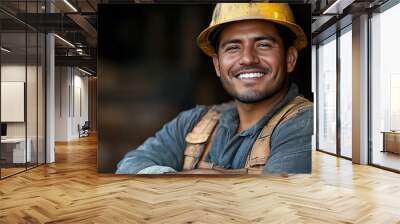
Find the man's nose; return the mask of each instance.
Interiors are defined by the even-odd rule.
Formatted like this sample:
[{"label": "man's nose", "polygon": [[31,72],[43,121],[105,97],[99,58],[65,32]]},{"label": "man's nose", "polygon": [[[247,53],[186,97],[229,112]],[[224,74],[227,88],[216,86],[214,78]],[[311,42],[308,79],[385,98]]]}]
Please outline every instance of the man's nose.
[{"label": "man's nose", "polygon": [[244,47],[241,58],[240,63],[241,64],[246,65],[255,64],[259,63],[259,59],[257,53],[254,48],[250,47]]}]

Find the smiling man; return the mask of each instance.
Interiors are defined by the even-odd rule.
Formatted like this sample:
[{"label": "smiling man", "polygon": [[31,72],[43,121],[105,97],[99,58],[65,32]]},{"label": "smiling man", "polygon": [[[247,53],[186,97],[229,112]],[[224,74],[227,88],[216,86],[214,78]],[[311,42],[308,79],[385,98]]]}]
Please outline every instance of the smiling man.
[{"label": "smiling man", "polygon": [[235,101],[210,107],[200,106],[181,113],[173,120],[165,125],[162,129],[136,149],[128,152],[118,165],[117,174],[149,174],[172,173],[201,174],[248,173],[252,174],[283,173],[311,173],[311,138],[313,131],[313,104],[299,95],[297,86],[290,80],[297,61],[297,52],[307,45],[307,39],[303,31],[294,21],[292,12],[287,4],[269,3],[221,3],[216,5],[210,26],[198,36],[198,46],[212,58],[216,73],[228,93],[233,97]]}]

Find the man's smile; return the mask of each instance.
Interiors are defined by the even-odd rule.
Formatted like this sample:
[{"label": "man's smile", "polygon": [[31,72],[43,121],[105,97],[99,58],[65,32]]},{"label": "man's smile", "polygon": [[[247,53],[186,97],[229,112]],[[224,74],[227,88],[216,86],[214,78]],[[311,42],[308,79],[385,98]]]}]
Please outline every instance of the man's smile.
[{"label": "man's smile", "polygon": [[242,79],[260,78],[264,76],[266,74],[262,72],[253,72],[251,73],[242,73],[237,76],[237,78]]},{"label": "man's smile", "polygon": [[259,70],[261,69],[253,70],[243,70],[237,73],[236,73],[234,77],[240,81],[246,83],[246,84],[250,84],[255,83],[261,80],[266,76],[270,74],[272,70],[271,68],[266,68],[268,69]]}]

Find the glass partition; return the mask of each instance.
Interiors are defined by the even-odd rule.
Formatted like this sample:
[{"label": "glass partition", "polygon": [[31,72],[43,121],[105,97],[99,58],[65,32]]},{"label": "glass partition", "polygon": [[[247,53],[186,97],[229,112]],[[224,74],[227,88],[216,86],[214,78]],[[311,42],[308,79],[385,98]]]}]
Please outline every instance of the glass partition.
[{"label": "glass partition", "polygon": [[[27,167],[30,168],[37,166],[38,162],[38,71],[38,44],[39,40],[38,33],[36,29],[30,29],[27,26],[27,93],[27,143],[29,146],[31,151],[31,155],[30,162],[27,163]],[[27,6],[25,12],[33,14],[39,12],[39,6],[38,1],[27,1]],[[37,25],[38,21],[38,17],[32,17],[31,22]]]},{"label": "glass partition", "polygon": [[[45,163],[45,61],[46,57],[45,46],[45,34],[27,24],[18,20],[13,17],[0,11],[0,43],[1,51],[0,62],[1,100],[0,98],[1,124],[0,165],[0,178],[4,178],[37,166],[37,165]],[[28,12],[29,13],[39,13],[43,12],[44,1],[20,1],[18,4],[18,13]],[[1,2],[0,6],[8,7],[15,6],[15,4]]]},{"label": "glass partition", "polygon": [[37,85],[38,73],[38,65],[37,67],[38,59],[38,50],[37,48],[38,36],[36,32],[28,32],[27,35],[27,83],[26,81],[27,89],[26,107],[27,119],[27,138],[26,140],[28,145],[26,150],[30,151],[29,155],[30,157],[27,164],[28,168],[32,167],[37,165],[37,159],[38,155],[37,150],[38,149],[37,138],[38,127],[37,122],[38,122],[37,117],[37,109],[38,101],[37,103],[38,91]]},{"label": "glass partition", "polygon": [[398,58],[398,53],[400,49],[398,42],[400,38],[400,33],[398,29],[394,29],[400,20],[400,4],[399,4],[379,14],[374,14],[371,20],[372,37],[371,38],[371,97],[370,101],[371,131],[372,151],[371,162],[376,165],[400,171],[400,102],[399,98],[400,94],[400,70]]},{"label": "glass partition", "polygon": [[27,152],[26,135],[26,107],[25,103],[26,97],[26,81],[27,69],[26,62],[27,58],[26,45],[26,32],[12,33],[3,33],[1,35],[1,45],[2,47],[1,58],[1,119],[3,132],[1,142],[1,156],[2,166],[1,175],[4,177],[26,170],[26,161],[30,162],[31,152],[28,145],[28,151]]},{"label": "glass partition", "polygon": [[339,39],[340,43],[340,103],[340,151],[341,155],[348,158],[352,158],[352,34],[351,25],[342,31],[342,33]]},{"label": "glass partition", "polygon": [[336,36],[334,35],[319,45],[317,52],[318,56],[317,62],[318,64],[318,102],[318,135],[317,144],[318,149],[327,152],[336,154],[336,91],[336,42]]}]

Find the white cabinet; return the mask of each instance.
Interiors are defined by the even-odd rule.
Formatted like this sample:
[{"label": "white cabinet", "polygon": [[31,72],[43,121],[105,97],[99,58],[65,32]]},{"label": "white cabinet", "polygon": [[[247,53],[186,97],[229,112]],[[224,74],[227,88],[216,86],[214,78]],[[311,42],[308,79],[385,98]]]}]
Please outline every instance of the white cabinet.
[{"label": "white cabinet", "polygon": [[[5,139],[1,140],[2,147],[7,147],[9,150],[11,146],[12,152],[12,163],[20,163],[31,162],[32,160],[32,155],[31,150],[32,146],[32,142],[30,138],[29,137],[25,143],[25,138],[9,138]],[[25,152],[25,145],[27,141],[27,147]]]}]

